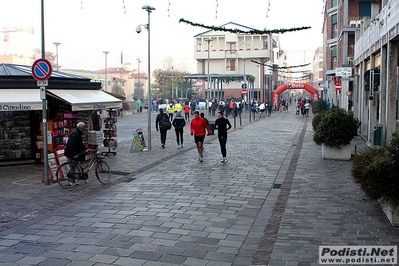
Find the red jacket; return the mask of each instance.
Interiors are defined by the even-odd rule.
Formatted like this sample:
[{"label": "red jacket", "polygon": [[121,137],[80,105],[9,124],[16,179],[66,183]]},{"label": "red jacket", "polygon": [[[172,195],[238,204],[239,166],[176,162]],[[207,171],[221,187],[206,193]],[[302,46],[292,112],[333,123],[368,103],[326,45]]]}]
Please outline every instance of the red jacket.
[{"label": "red jacket", "polygon": [[190,133],[193,134],[194,132],[194,136],[205,136],[206,134],[205,129],[207,130],[208,134],[210,134],[210,130],[209,126],[203,118],[199,117],[198,119],[195,118],[191,120],[190,127]]},{"label": "red jacket", "polygon": [[188,105],[184,105],[183,110],[184,108],[184,111],[186,114],[190,112],[190,106]]}]

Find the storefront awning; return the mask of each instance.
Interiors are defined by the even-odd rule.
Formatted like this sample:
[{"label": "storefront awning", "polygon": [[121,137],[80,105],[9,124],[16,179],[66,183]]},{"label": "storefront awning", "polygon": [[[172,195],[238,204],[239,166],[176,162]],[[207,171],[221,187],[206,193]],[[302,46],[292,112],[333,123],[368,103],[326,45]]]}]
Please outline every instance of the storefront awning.
[{"label": "storefront awning", "polygon": [[0,111],[25,111],[38,110],[42,110],[42,101],[40,97],[40,92],[39,88],[35,89],[0,89]]},{"label": "storefront awning", "polygon": [[51,90],[47,90],[47,93],[51,96],[59,99],[66,102],[72,106],[72,111],[97,110],[107,109],[112,108],[117,108],[122,105],[122,101],[102,91],[96,90],[57,90],[53,89]]}]

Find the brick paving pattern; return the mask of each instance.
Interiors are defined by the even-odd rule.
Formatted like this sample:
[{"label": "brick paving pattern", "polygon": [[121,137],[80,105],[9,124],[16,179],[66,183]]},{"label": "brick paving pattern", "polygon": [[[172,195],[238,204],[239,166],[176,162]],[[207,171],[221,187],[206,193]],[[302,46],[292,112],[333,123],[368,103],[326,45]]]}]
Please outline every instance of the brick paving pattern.
[{"label": "brick paving pattern", "polygon": [[[314,144],[312,137],[311,117],[303,118],[288,112],[273,115],[244,125],[229,133],[227,148],[229,162],[222,165],[219,145],[216,136],[206,137],[203,164],[199,162],[192,138],[185,129],[185,149],[176,150],[173,130],[168,132],[167,149],[161,149],[157,132],[152,132],[152,151],[130,153],[130,139],[120,139],[116,157],[111,155],[107,160],[114,173],[112,184],[102,187],[92,175],[87,183],[65,191],[58,185],[43,186],[41,182],[42,166],[33,165],[5,167],[0,167],[0,208],[0,265],[229,265],[318,265],[318,245],[398,245],[399,229],[392,227],[376,203],[368,201],[350,176],[351,161],[326,161],[321,158],[321,147]],[[136,127],[145,128],[146,115],[133,115],[122,118],[134,121]],[[133,130],[127,126],[120,126],[118,130]]]}]

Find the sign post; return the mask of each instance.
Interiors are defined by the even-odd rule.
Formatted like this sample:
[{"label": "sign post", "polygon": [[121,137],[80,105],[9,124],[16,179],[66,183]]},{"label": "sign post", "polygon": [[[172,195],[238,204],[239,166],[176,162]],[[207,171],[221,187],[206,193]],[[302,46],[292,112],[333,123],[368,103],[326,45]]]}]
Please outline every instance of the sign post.
[{"label": "sign post", "polygon": [[44,184],[49,186],[49,179],[48,158],[47,123],[47,113],[46,106],[47,108],[46,93],[46,87],[48,84],[47,80],[51,76],[52,72],[52,67],[51,63],[47,60],[42,58],[35,61],[32,66],[32,76],[38,81],[38,85],[40,88],[40,96],[42,100],[42,115],[43,129],[42,127],[43,133],[43,145],[44,167]]}]

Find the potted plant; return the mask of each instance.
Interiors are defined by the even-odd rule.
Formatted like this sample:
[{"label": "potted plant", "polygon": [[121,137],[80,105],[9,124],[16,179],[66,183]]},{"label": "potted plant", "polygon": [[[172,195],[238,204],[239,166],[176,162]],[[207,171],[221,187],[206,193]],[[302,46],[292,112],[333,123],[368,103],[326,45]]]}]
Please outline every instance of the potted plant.
[{"label": "potted plant", "polygon": [[313,139],[317,144],[322,145],[322,156],[324,159],[351,160],[351,148],[350,144],[352,139],[358,135],[357,131],[360,125],[359,121],[352,113],[347,111],[342,108],[334,106],[325,112],[324,112],[320,121],[317,126],[313,136]]},{"label": "potted plant", "polygon": [[399,226],[399,178],[399,132],[395,132],[391,142],[387,147],[370,147],[354,156],[351,173],[355,180],[361,187],[367,196],[372,200],[377,200],[380,204],[391,224],[395,226]]}]

